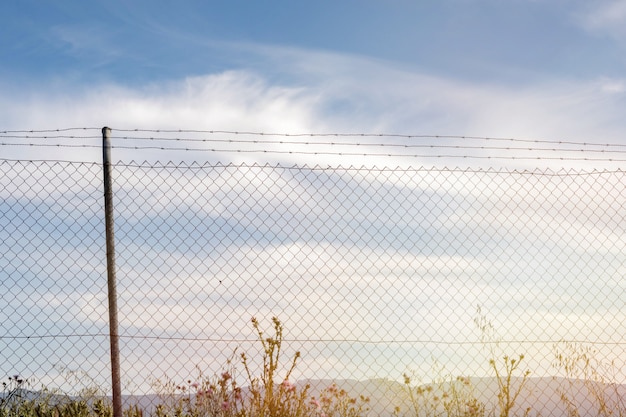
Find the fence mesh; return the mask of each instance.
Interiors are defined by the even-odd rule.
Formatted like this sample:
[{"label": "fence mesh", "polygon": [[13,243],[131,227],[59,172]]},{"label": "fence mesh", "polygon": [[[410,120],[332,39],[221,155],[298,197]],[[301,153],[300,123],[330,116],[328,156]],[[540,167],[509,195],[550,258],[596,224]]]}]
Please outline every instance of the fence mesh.
[{"label": "fence mesh", "polygon": [[95,164],[72,164],[57,162],[1,161],[0,166],[0,309],[0,370],[3,376],[21,375],[28,378],[34,383],[73,389],[78,381],[73,377],[80,373],[84,383],[86,378],[106,387],[110,385],[110,372],[106,280],[106,255],[102,238],[104,231],[102,211],[102,180],[101,167]]},{"label": "fence mesh", "polygon": [[[260,347],[250,320],[254,316],[271,335],[271,317],[276,316],[284,326],[283,357],[287,366],[297,350],[302,354],[292,378],[298,380],[351,380],[385,407],[406,374],[426,383],[447,375],[475,376],[478,389],[492,389],[483,377],[494,376],[488,360],[525,354],[521,370],[530,369],[532,377],[569,376],[555,364],[567,341],[594,348],[597,359],[605,363],[615,362],[610,381],[624,383],[625,272],[626,182],[623,171],[527,171],[523,172],[422,168],[358,168],[263,165],[131,164],[117,163],[113,170],[122,381],[125,394],[150,394],[163,380],[187,385],[200,376],[222,372],[234,351],[247,353],[255,367],[260,366]],[[67,387],[67,371],[84,373],[86,379],[110,388],[101,166],[93,163],[0,162],[0,263],[1,301],[0,367],[4,374],[32,375],[47,384]],[[522,405],[558,402],[536,379]]]}]

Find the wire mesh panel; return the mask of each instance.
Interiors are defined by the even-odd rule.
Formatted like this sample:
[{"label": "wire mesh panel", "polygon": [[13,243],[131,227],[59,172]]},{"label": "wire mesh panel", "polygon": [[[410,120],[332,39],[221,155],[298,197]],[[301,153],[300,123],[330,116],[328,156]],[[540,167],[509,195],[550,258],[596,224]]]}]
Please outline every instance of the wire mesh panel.
[{"label": "wire mesh panel", "polygon": [[[220,373],[236,350],[259,362],[259,345],[250,321],[253,316],[268,330],[275,315],[285,327],[283,350],[286,371],[296,350],[302,355],[291,377],[298,380],[340,380],[369,381],[368,389],[383,398],[408,376],[414,381],[432,381],[447,375],[493,376],[494,365],[504,370],[503,356],[525,355],[517,374],[529,369],[533,376],[566,376],[567,370],[556,364],[562,340],[594,345],[599,359],[609,361],[624,357],[624,213],[624,172],[506,172],[436,169],[394,169],[252,165],[118,164],[115,171],[122,358],[123,371],[139,392],[149,392],[157,381],[192,382],[200,374]],[[535,394],[525,397],[535,405],[543,388],[534,387]],[[619,365],[612,377],[624,381]]]},{"label": "wire mesh panel", "polygon": [[101,167],[93,164],[58,162],[0,161],[0,304],[0,371],[4,377],[18,375],[27,380],[31,388],[59,388],[73,393],[87,386],[100,386],[104,392],[109,391],[110,379],[106,279],[106,262],[103,237]]},{"label": "wire mesh panel", "polygon": [[[240,353],[245,353],[251,374],[262,372],[264,347],[254,326],[272,338],[276,317],[283,328],[279,377],[284,379],[299,352],[290,380],[327,388],[333,381],[372,398],[372,414],[412,413],[407,388],[446,380],[448,389],[471,384],[476,395],[496,409],[498,398],[497,374],[513,377],[513,385],[520,387],[527,369],[531,377],[513,411],[520,414],[528,406],[545,416],[567,413],[567,399],[586,398],[598,393],[580,380],[624,383],[625,218],[626,180],[622,171],[495,171],[423,168],[361,168],[258,165],[119,163],[113,169],[122,382],[125,395],[181,392],[206,376],[232,375],[243,386],[249,381]],[[7,375],[22,375],[42,385],[73,391],[92,384],[110,392],[110,374],[101,167],[95,163],[0,162],[0,299],[0,370]],[[449,392],[420,391],[431,400]],[[142,398],[154,406],[162,397]]]}]

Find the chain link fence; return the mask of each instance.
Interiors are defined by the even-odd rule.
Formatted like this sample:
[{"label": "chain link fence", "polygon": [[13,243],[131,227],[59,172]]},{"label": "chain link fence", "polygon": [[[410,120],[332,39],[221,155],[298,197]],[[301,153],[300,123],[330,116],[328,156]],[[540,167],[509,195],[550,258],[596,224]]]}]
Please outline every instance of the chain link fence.
[{"label": "chain link fence", "polygon": [[[117,163],[113,169],[118,300],[123,393],[151,394],[160,380],[182,385],[224,370],[234,351],[245,352],[258,367],[261,349],[250,321],[253,316],[271,333],[271,317],[278,317],[285,329],[282,354],[287,367],[296,351],[302,352],[292,378],[299,381],[350,380],[380,402],[410,374],[413,381],[428,382],[447,375],[474,376],[478,389],[490,390],[486,377],[494,376],[488,360],[524,354],[521,370],[529,369],[534,380],[524,401],[535,404],[559,400],[542,397],[546,378],[569,376],[556,364],[560,346],[566,341],[594,348],[601,363],[613,363],[611,382],[626,382],[623,359],[625,355],[626,179],[623,171],[503,171],[419,168],[394,169],[255,165]],[[0,166],[0,372],[32,378],[45,385],[75,390],[76,376],[111,391],[101,164],[1,161]]]},{"label": "chain link fence", "polygon": [[62,375],[74,389],[75,382],[71,375],[81,373],[99,384],[110,386],[110,369],[108,339],[106,277],[106,253],[103,240],[104,226],[102,211],[102,167],[96,164],[72,164],[60,162],[1,161],[0,166],[0,304],[0,372],[3,376],[21,375],[37,385],[58,386]]}]

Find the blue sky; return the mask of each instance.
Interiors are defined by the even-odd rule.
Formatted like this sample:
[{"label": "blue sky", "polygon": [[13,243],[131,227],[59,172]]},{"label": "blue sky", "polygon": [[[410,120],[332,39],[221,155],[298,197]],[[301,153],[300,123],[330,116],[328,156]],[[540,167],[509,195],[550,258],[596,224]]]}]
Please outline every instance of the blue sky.
[{"label": "blue sky", "polygon": [[626,65],[624,57],[624,4],[619,1],[608,2],[507,0],[446,0],[437,2],[360,0],[354,1],[305,3],[285,1],[254,2],[246,1],[218,2],[207,1],[163,2],[136,1],[130,2],[111,1],[3,2],[2,13],[9,18],[2,29],[3,78],[17,78],[22,85],[53,80],[69,80],[80,88],[88,83],[108,81],[133,86],[238,68],[256,68],[256,59],[246,60],[254,47],[292,48],[302,52],[324,52],[386,61],[387,66],[399,66],[411,71],[476,82],[497,82],[527,85],[537,80],[580,79],[622,76]]},{"label": "blue sky", "polygon": [[[296,2],[292,1],[3,1],[0,5],[0,130],[112,126],[117,144],[125,144],[122,129],[195,129],[290,133],[357,132],[530,138],[551,141],[541,156],[572,156],[557,141],[574,141],[577,149],[604,149],[581,143],[626,145],[626,0],[448,0],[426,1],[382,0]],[[293,284],[293,304],[311,302],[305,294],[332,295],[331,300],[302,312],[288,305],[296,336],[311,337],[304,316],[331,306],[350,313],[355,338],[475,337],[471,325],[474,304],[485,299],[511,339],[518,337],[516,325],[527,322],[527,337],[592,337],[619,337],[624,264],[623,186],[620,175],[565,177],[415,171],[409,180],[403,175],[337,171],[212,172],[197,174],[212,181],[190,181],[186,171],[159,171],[155,182],[137,180],[145,171],[120,165],[118,225],[129,237],[147,233],[145,241],[119,240],[128,249],[120,259],[123,276],[139,278],[151,271],[148,287],[178,279],[179,288],[166,296],[156,290],[136,301],[131,293],[123,315],[137,323],[137,332],[196,332],[215,324],[212,313],[225,314],[221,330],[246,333],[236,326],[260,302],[253,292],[241,294],[256,267],[295,284],[301,282],[302,266],[326,257],[306,294]],[[19,215],[31,212],[63,224],[71,241],[78,211],[89,228],[96,215],[73,201],[87,201],[100,210],[99,171],[80,173],[77,183],[57,178],[44,187],[48,175],[33,168],[23,184],[10,164],[4,167],[2,243],[15,234],[17,243],[39,230],[61,255],[34,256],[27,249],[13,253],[48,272],[50,257],[68,263],[53,271],[60,281],[77,279],[76,271],[101,284],[102,264],[93,265],[101,248],[95,240],[85,253],[77,253],[59,237],[56,222],[40,229],[17,230]],[[573,165],[587,169],[623,168],[624,163],[540,160],[520,161],[414,158],[351,158],[310,155],[238,154],[223,151],[174,153],[115,148],[114,160],[210,160],[333,166],[451,164],[559,169]],[[390,279],[415,289],[403,306],[434,321],[446,316],[441,327],[412,321],[389,331],[362,318],[384,321],[391,313],[365,307],[352,311],[340,284],[365,276],[373,282]],[[150,233],[157,224],[191,239],[198,234],[197,223],[179,224],[188,215],[204,226],[221,227],[224,258],[204,250],[215,242],[207,240],[197,254],[187,247],[155,249]],[[99,162],[99,130],[95,130],[88,149],[0,146],[0,159],[41,158]],[[103,290],[78,284],[70,314],[85,315],[98,329],[106,328]],[[287,217],[315,227],[330,227],[322,238],[301,232],[294,241],[284,238]],[[225,304],[202,304],[201,327],[185,304],[195,292]],[[402,371],[387,364],[363,375],[355,364],[350,376],[400,376]],[[430,138],[432,144],[495,146],[502,142]],[[411,222],[420,223],[416,207],[431,204],[428,234]],[[197,359],[157,352],[176,365],[189,372]],[[362,140],[400,144],[423,143],[414,138],[385,137]],[[590,276],[600,290],[578,293],[566,283],[585,284]],[[364,285],[362,295],[385,298],[382,287]],[[325,352],[328,376],[342,367],[329,352]],[[366,259],[370,270],[352,269],[346,259]],[[260,219],[277,219],[257,242]],[[337,329],[318,327],[312,336],[333,338]],[[403,202],[366,212],[385,198]],[[216,287],[230,275],[238,281],[233,287]],[[504,150],[461,150],[496,156]],[[251,196],[243,202],[239,180],[245,184]],[[602,300],[610,300],[611,316],[599,307]],[[478,362],[459,372],[476,372],[484,363]],[[52,191],[36,205],[34,193]],[[178,194],[194,197],[174,207]],[[260,310],[285,303],[279,296]],[[359,237],[386,250],[360,245]],[[213,174],[227,178],[215,189]],[[202,199],[222,192],[219,203]],[[180,309],[158,311],[159,302]],[[350,205],[357,194],[368,203]],[[403,242],[422,249],[404,252]],[[155,259],[148,269],[141,268],[144,259]],[[589,305],[591,313],[577,311],[578,305]],[[35,139],[0,138],[7,143]],[[539,333],[546,320],[551,334]],[[64,305],[53,293],[51,305]],[[180,277],[186,274],[198,280],[189,283]],[[354,217],[364,215],[363,224],[355,224]],[[201,293],[200,283],[215,292]],[[0,258],[5,268],[14,259]],[[243,305],[228,305],[241,296]],[[222,145],[194,143],[197,148]],[[425,364],[430,352],[419,352]],[[84,198],[84,184],[93,184]],[[3,243],[7,252],[17,244]],[[427,307],[434,298],[443,303]],[[329,140],[313,136],[309,142]]]}]

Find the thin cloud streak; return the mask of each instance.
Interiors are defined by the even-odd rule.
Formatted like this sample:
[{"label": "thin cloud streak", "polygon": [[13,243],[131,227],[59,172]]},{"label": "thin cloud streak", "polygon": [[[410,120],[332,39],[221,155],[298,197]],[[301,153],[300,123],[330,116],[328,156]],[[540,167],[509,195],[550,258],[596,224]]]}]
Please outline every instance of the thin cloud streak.
[{"label": "thin cloud streak", "polygon": [[608,35],[613,38],[617,42],[626,46],[626,1],[622,0],[605,0],[597,2],[588,3],[583,7],[583,11],[578,14],[578,19],[581,25],[588,30],[595,33]]}]

